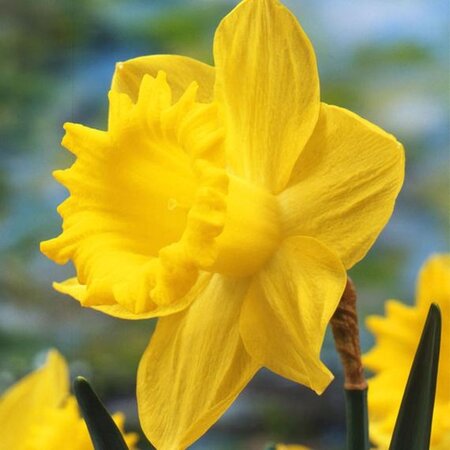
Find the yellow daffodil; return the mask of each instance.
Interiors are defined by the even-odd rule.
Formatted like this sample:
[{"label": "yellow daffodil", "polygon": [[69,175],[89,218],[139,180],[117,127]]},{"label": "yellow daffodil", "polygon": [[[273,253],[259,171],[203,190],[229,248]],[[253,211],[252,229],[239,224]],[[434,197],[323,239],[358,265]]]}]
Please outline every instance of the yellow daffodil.
[{"label": "yellow daffodil", "polygon": [[346,282],[346,271],[365,255],[390,217],[403,180],[404,158],[402,146],[389,134],[347,110],[320,102],[318,73],[313,48],[294,16],[278,0],[244,0],[219,24],[214,41],[215,67],[181,56],[147,56],[118,63],[111,87],[108,131],[100,131],[75,124],[67,124],[63,144],[78,157],[71,169],[54,173],[69,190],[71,195],[58,209],[63,219],[63,234],[42,244],[42,252],[58,263],[74,262],[77,276],[54,286],[82,303],[117,317],[132,319],[162,317],[139,366],[137,389],[140,418],[145,433],[158,449],[183,449],[204,433],[218,419],[261,366],[322,393],[333,377],[320,360],[320,351],[326,326],[338,303]]},{"label": "yellow daffodil", "polygon": [[377,341],[375,346],[364,358],[365,365],[374,372],[375,376],[369,380],[369,411],[371,439],[381,450],[388,448],[411,366],[431,302],[438,303],[442,314],[442,332],[437,387],[430,450],[450,450],[450,289],[450,254],[432,256],[424,265],[419,276],[417,290],[417,300],[415,306],[407,306],[395,300],[389,300],[386,304],[386,317],[371,316],[367,320],[367,326],[375,334]]},{"label": "yellow daffodil", "polygon": [[[44,366],[25,377],[6,391],[0,399],[0,450],[94,450],[86,425],[79,412],[75,398],[69,394],[69,375],[67,365],[62,356],[57,351],[51,351]],[[134,449],[137,441],[137,434],[125,434],[124,437],[130,450]],[[112,417],[123,434],[124,417],[119,412]]]}]

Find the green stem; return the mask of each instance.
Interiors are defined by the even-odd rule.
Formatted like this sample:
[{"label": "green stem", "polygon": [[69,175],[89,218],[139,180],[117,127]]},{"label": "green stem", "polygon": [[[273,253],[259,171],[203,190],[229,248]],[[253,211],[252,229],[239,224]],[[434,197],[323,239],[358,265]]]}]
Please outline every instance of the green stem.
[{"label": "green stem", "polygon": [[368,416],[367,403],[367,388],[362,390],[358,389],[345,389],[346,409],[347,443],[347,450],[369,450]]}]

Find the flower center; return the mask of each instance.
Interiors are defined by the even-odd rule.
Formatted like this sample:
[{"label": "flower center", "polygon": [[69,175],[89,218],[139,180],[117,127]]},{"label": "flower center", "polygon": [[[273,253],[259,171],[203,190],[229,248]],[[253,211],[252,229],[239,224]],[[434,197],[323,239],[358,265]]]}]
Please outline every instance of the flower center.
[{"label": "flower center", "polygon": [[216,238],[217,256],[212,264],[204,269],[212,272],[216,272],[235,277],[245,277],[253,274],[268,260],[279,243],[280,233],[278,206],[275,197],[267,191],[233,175],[229,175],[229,181],[225,224],[222,233]]},{"label": "flower center", "polygon": [[268,259],[278,245],[280,237],[280,229],[277,199],[268,192],[238,177],[228,174],[226,170],[203,159],[199,159],[192,165],[198,181],[198,187],[193,205],[187,214],[185,230],[179,240],[161,249],[152,271],[155,276],[150,294],[154,302],[161,305],[172,303],[183,296],[193,287],[200,271],[219,273],[234,277],[247,277],[256,272]]}]

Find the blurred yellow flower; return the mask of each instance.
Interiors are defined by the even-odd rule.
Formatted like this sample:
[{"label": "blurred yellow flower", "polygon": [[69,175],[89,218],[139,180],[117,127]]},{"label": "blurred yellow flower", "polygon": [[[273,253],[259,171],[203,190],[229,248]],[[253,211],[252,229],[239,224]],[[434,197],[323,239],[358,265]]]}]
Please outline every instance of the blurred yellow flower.
[{"label": "blurred yellow flower", "polygon": [[74,262],[77,276],[54,286],[83,304],[123,319],[162,317],[141,362],[137,384],[140,419],[147,437],[160,449],[186,448],[218,419],[261,366],[322,393],[333,377],[319,359],[325,328],[338,303],[346,282],[346,270],[362,259],[390,217],[403,180],[404,152],[394,137],[347,110],[320,102],[318,73],[313,48],[294,16],[277,0],[244,0],[219,24],[214,41],[215,67],[181,56],[149,56],[118,63],[111,87],[108,131],[100,131],[75,124],[67,124],[63,144],[78,157],[71,169],[54,173],[56,178],[69,189],[71,196],[58,207],[63,220],[63,234],[42,244],[42,252],[58,263]]},{"label": "blurred yellow flower", "polygon": [[[0,399],[0,423],[1,429],[0,450],[94,450],[85,422],[80,416],[77,403],[74,397],[69,394],[69,377],[67,365],[63,358],[57,351],[53,350],[49,354],[45,365],[39,369],[25,377],[4,393]],[[133,450],[138,439],[136,434],[132,433],[123,435],[129,447]],[[124,416],[120,412],[112,417],[123,434]]]},{"label": "blurred yellow flower", "polygon": [[431,450],[450,450],[450,289],[450,254],[434,255],[424,265],[418,278],[417,299],[415,306],[407,306],[395,300],[389,300],[386,304],[386,317],[372,316],[367,319],[367,326],[376,336],[376,345],[364,358],[365,365],[376,374],[369,381],[369,412],[371,440],[381,450],[388,449],[409,372],[427,315],[431,301],[438,304],[442,314],[442,333],[437,388],[431,440]]}]

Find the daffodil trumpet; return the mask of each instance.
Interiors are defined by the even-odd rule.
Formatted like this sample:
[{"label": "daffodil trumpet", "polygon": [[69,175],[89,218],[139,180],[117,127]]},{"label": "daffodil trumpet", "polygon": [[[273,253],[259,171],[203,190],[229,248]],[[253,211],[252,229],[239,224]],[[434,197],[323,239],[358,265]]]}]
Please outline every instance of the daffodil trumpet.
[{"label": "daffodil trumpet", "polygon": [[346,109],[321,103],[316,58],[311,44],[295,17],[277,0],[243,0],[221,21],[214,38],[214,67],[183,56],[160,55],[140,57],[117,64],[110,91],[108,129],[103,131],[68,123],[63,143],[77,158],[71,169],[55,172],[55,177],[70,190],[70,197],[57,208],[63,219],[63,234],[41,244],[42,251],[57,263],[73,262],[76,272],[72,278],[54,285],[56,289],[75,298],[83,305],[123,319],[161,318],[138,369],[137,392],[140,420],[147,437],[160,450],[182,450],[196,440],[221,416],[261,366],[321,393],[334,377],[319,359],[324,333],[346,287],[346,271],[364,257],[391,216],[404,177],[404,152],[395,137]]}]

